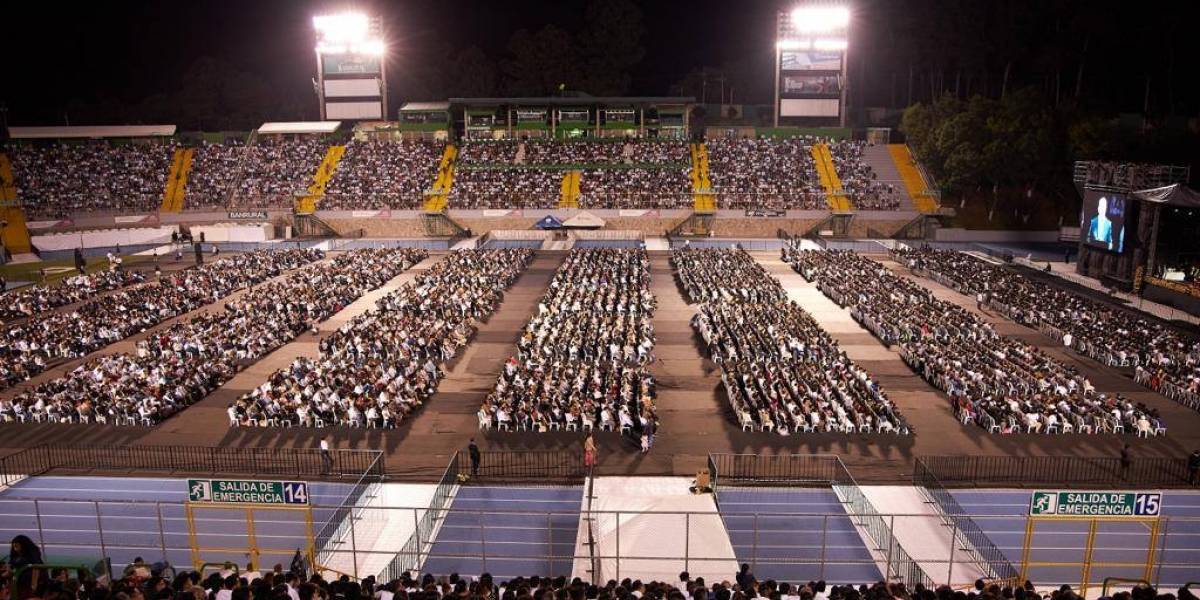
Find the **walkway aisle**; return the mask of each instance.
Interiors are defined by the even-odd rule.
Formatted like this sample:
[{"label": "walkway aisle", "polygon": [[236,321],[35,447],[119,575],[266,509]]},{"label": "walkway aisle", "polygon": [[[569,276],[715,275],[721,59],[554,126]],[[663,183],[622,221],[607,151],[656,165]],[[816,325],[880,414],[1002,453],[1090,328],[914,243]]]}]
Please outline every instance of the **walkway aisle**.
[{"label": "walkway aisle", "polygon": [[641,455],[629,444],[620,450],[631,462],[644,463],[650,462],[659,467],[650,472],[663,473],[693,473],[706,465],[707,451],[726,446],[725,435],[730,426],[727,406],[721,403],[714,392],[720,385],[720,370],[703,356],[698,338],[690,325],[690,320],[696,312],[696,307],[688,304],[683,297],[671,269],[668,251],[650,251],[651,290],[658,302],[652,321],[656,338],[654,350],[656,360],[649,368],[655,378],[658,396],[656,408],[661,421],[654,448],[647,454]]},{"label": "walkway aisle", "polygon": [[227,408],[232,401],[266,381],[271,374],[300,357],[315,358],[319,356],[319,342],[345,324],[360,315],[373,309],[376,301],[406,284],[445,256],[440,254],[434,254],[387,282],[382,286],[365,294],[317,326],[319,334],[303,333],[293,340],[263,357],[248,368],[240,372],[204,399],[169,419],[137,443],[155,445],[209,445],[219,443],[225,435],[228,424]]},{"label": "walkway aisle", "polygon": [[[694,495],[689,492],[690,477],[599,477],[595,479],[593,509],[596,513],[593,527],[600,573],[598,580],[631,578],[640,580],[675,581],[681,571],[687,571],[694,577],[704,577],[706,581],[720,581],[732,578],[738,568],[730,538],[711,494]],[[572,575],[587,580],[590,575],[589,553],[586,545],[586,515],[582,515]],[[686,515],[685,512],[706,513]]]},{"label": "walkway aisle", "polygon": [[[971,584],[985,575],[971,559],[967,550],[961,547],[954,547],[953,529],[945,524],[935,505],[929,502],[919,488],[911,486],[863,486],[862,490],[867,499],[880,511],[904,516],[886,517],[897,541],[933,581],[943,583],[949,578],[950,584],[957,589]],[[953,570],[949,569],[953,560]]]}]

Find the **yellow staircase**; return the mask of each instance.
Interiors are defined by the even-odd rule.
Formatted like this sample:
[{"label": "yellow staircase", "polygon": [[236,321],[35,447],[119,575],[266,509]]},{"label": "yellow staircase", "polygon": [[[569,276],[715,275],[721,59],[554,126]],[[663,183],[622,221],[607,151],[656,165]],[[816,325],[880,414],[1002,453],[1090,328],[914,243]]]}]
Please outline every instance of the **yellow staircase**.
[{"label": "yellow staircase", "polygon": [[689,144],[692,168],[690,174],[692,185],[694,212],[706,214],[710,214],[716,212],[716,196],[712,192],[709,170],[709,160],[706,145],[702,143]]},{"label": "yellow staircase", "polygon": [[916,161],[907,145],[903,144],[890,144],[886,147],[896,167],[905,188],[912,200],[914,205],[919,212],[929,214],[938,212],[938,204],[934,194],[930,190],[916,165]]},{"label": "yellow staircase", "polygon": [[562,180],[560,195],[559,208],[579,208],[579,200],[581,185],[581,172],[576,169],[571,171],[567,171]]},{"label": "yellow staircase", "polygon": [[0,202],[10,203],[16,201],[16,195],[15,178],[12,169],[11,163],[6,154],[0,153]]},{"label": "yellow staircase", "polygon": [[296,211],[303,214],[310,214],[315,211],[320,198],[324,196],[327,187],[345,153],[346,147],[342,145],[333,145],[328,148],[325,156],[314,174],[312,183],[308,186],[306,195],[297,200]]},{"label": "yellow staircase", "polygon": [[23,208],[17,201],[15,179],[10,161],[5,154],[0,153],[0,220],[6,221],[7,225],[2,228],[2,238],[4,246],[14,255],[32,252],[32,245]]},{"label": "yellow staircase", "polygon": [[831,210],[842,212],[852,211],[852,206],[848,197],[844,192],[833,162],[831,153],[827,144],[819,143],[812,146],[811,153],[814,159],[820,182],[826,193],[827,202]]},{"label": "yellow staircase", "polygon": [[183,209],[187,182],[194,156],[194,149],[189,148],[185,149],[180,148],[175,150],[164,192],[162,203],[160,207],[160,212],[178,213]]},{"label": "yellow staircase", "polygon": [[437,175],[430,191],[427,195],[424,205],[424,211],[428,213],[439,213],[445,211],[448,206],[448,196],[453,185],[455,169],[455,162],[458,152],[456,146],[447,143],[439,163]]}]

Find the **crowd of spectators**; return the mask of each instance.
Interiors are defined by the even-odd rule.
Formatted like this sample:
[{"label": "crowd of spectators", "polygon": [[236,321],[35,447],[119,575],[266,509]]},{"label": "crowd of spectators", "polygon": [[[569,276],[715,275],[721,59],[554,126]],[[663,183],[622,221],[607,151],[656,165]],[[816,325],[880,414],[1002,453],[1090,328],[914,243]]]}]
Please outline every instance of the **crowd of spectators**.
[{"label": "crowd of spectators", "polygon": [[320,202],[320,208],[328,210],[415,209],[422,205],[424,192],[431,187],[437,175],[443,144],[423,141],[353,140],[346,145],[346,149]]},{"label": "crowd of spectators", "polygon": [[654,379],[646,367],[653,359],[654,333],[651,320],[657,302],[650,291],[649,258],[643,249],[574,249],[552,278],[547,292],[521,334],[517,354],[506,361],[493,391],[486,397],[478,413],[480,427],[541,432],[553,430],[617,430],[643,437],[643,450],[648,449],[657,426]]},{"label": "crowd of spectators", "polygon": [[185,189],[185,209],[222,207],[226,206],[231,187],[238,172],[238,168],[245,154],[246,147],[243,141],[237,138],[228,138],[222,142],[218,143],[203,141],[201,145],[194,148],[191,167],[188,173]]},{"label": "crowd of spectators", "polygon": [[455,172],[454,182],[449,197],[450,205],[456,208],[473,209],[551,208],[557,206],[561,197],[562,183],[565,172],[560,170],[546,170],[523,167],[505,167],[501,168],[458,168]]},{"label": "crowd of spectators", "polygon": [[844,193],[848,195],[855,209],[860,210],[894,210],[899,208],[899,195],[895,184],[878,181],[876,172],[863,160],[863,153],[868,143],[864,141],[848,140],[828,143],[830,154]]},{"label": "crowd of spectators", "polygon": [[658,209],[691,208],[693,203],[689,173],[687,167],[664,167],[660,168],[634,168],[586,169],[581,172],[579,204],[581,208],[629,209]]},{"label": "crowd of spectators", "polygon": [[160,206],[175,146],[172,142],[158,142],[117,144],[104,141],[88,141],[76,143],[29,144],[13,145],[3,149],[10,159],[18,195],[29,215],[55,218],[68,216],[75,212],[118,211],[155,211]]},{"label": "crowd of spectators", "polygon": [[990,304],[1015,321],[1043,330],[1075,350],[1114,366],[1133,366],[1137,371],[1137,379],[1155,389],[1189,396],[1195,404],[1200,398],[1200,339],[1185,334],[1163,323],[1035,279],[1008,268],[991,264],[972,256],[954,251],[930,249],[904,249],[896,251],[895,257],[915,272],[934,274],[960,292],[973,296],[986,295]]},{"label": "crowd of spectators", "polygon": [[280,251],[260,251],[232,256],[194,268],[167,273],[151,284],[119,290],[87,301],[69,310],[46,312],[0,327],[0,388],[5,388],[34,376],[56,363],[69,359],[77,358],[178,315],[216,301],[240,288],[254,285],[288,270],[319,259],[323,253],[313,249],[291,249]]},{"label": "crowd of spectators", "polygon": [[706,343],[712,361],[722,367],[722,379],[730,404],[742,427],[787,434],[816,431],[854,433],[879,432],[909,434],[909,426],[875,380],[849,358],[811,316],[797,304],[789,300],[780,283],[742,249],[683,249],[674,251],[671,259],[681,284],[691,302],[703,302],[691,323]]},{"label": "crowd of spectators", "polygon": [[948,394],[957,417],[965,423],[973,422],[993,433],[1088,433],[1133,432],[1150,436],[1165,430],[1156,411],[1119,395],[1100,394],[1084,375],[1017,338],[998,335],[993,327],[966,309],[936,298],[929,290],[889,271],[884,265],[848,251],[810,251],[787,247],[782,258],[838,304],[849,307],[853,316],[887,345],[897,344],[906,363],[927,381]]},{"label": "crowd of spectators", "polygon": [[343,426],[389,428],[397,426],[430,398],[444,374],[442,366],[467,344],[480,324],[500,306],[504,290],[514,283],[534,256],[530,249],[455,251],[377,302],[376,310],[360,315],[320,341],[318,358],[301,357],[271,375],[266,381],[228,407],[231,426]]},{"label": "crowd of spectators", "polygon": [[252,207],[291,206],[296,195],[304,193],[312,182],[317,169],[322,163],[330,143],[322,137],[314,135],[298,135],[294,136],[262,136],[253,144],[245,148],[242,164],[227,175],[235,179],[237,187],[229,205],[233,207]]},{"label": "crowd of spectators", "polygon": [[453,205],[464,209],[555,208],[561,199],[563,179],[575,167],[581,171],[579,205],[583,208],[617,209],[630,208],[687,208],[693,205],[687,146],[683,142],[616,140],[612,141],[490,141],[465,143],[460,151],[454,184],[450,196]]},{"label": "crowd of spectators", "polygon": [[729,209],[824,210],[828,207],[817,173],[811,149],[815,139],[803,136],[786,138],[722,138],[710,140],[706,143],[709,160],[709,178],[720,207]]},{"label": "crowd of spectators", "polygon": [[380,286],[424,258],[424,250],[395,248],[354,250],[291,272],[278,280],[254,288],[239,297],[226,301],[222,310],[206,311],[155,333],[138,343],[135,353],[107,355],[91,360],[62,376],[14,396],[11,402],[0,400],[0,419],[58,422],[90,422],[149,425],[160,422],[207,395],[239,371],[333,315],[365,293]]},{"label": "crowd of spectators", "polygon": [[474,140],[465,142],[459,147],[455,164],[462,166],[495,165],[510,165],[516,163],[519,146],[519,142],[511,140],[495,140],[479,141]]},{"label": "crowd of spectators", "polygon": [[11,291],[0,295],[0,321],[6,322],[35,315],[56,308],[90,299],[99,294],[144,282],[146,277],[143,273],[119,269],[109,269],[89,274],[72,276],[54,284],[44,284]]}]

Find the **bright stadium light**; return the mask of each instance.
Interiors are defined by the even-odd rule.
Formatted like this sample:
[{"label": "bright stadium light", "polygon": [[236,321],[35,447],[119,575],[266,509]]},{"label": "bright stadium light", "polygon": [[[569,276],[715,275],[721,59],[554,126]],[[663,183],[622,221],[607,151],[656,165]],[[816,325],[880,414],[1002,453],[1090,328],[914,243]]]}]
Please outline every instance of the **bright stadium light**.
[{"label": "bright stadium light", "polygon": [[352,45],[367,41],[370,27],[369,20],[366,14],[358,13],[344,13],[338,14],[317,16],[313,17],[313,24],[318,34],[318,44],[325,44],[332,46],[341,44]]},{"label": "bright stadium light", "polygon": [[850,18],[850,11],[847,7],[825,6],[805,6],[794,9],[791,14],[792,24],[796,31],[809,33],[840,30],[848,27]]},{"label": "bright stadium light", "polygon": [[815,39],[812,44],[812,48],[816,50],[825,51],[846,50],[848,47],[848,42],[844,39]]}]

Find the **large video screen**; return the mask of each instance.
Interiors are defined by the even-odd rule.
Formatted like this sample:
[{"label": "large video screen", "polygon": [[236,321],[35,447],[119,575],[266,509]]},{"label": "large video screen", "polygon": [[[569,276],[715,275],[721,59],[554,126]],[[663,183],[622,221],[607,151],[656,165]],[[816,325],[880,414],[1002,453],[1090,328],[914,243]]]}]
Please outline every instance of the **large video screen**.
[{"label": "large video screen", "polygon": [[1081,222],[1081,235],[1084,242],[1091,246],[1115,252],[1122,252],[1125,233],[1125,226],[1129,205],[1125,196],[1120,194],[1090,190],[1085,192]]},{"label": "large video screen", "polygon": [[782,94],[791,95],[832,96],[840,96],[841,92],[840,85],[840,79],[838,75],[788,75],[783,76]]},{"label": "large video screen", "polygon": [[781,70],[788,71],[822,70],[841,71],[842,52],[804,51],[783,51],[781,55]]},{"label": "large video screen", "polygon": [[379,74],[381,70],[380,57],[361,54],[321,54],[323,71],[324,75],[363,74]]}]

